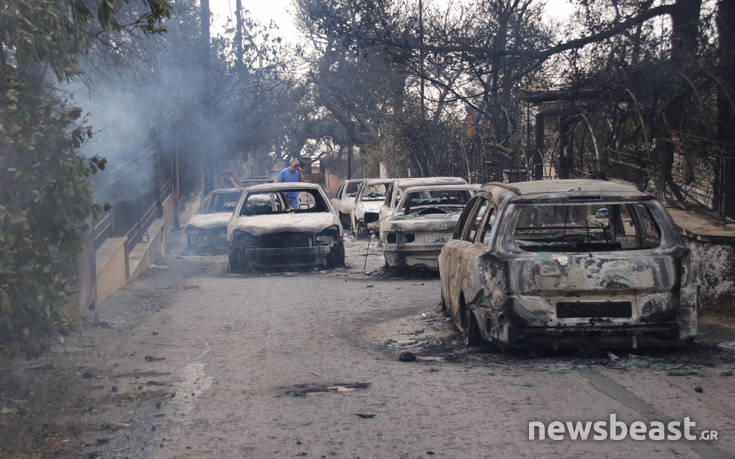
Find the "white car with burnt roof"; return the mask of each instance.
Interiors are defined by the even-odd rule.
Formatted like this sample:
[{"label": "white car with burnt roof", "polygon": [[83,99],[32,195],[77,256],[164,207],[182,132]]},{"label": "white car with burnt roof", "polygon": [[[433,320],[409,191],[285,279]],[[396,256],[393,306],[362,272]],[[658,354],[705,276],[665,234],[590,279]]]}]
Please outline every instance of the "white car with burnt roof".
[{"label": "white car with burnt roof", "polygon": [[332,267],[344,264],[343,228],[323,189],[319,185],[301,182],[258,184],[247,189],[238,203],[227,227],[227,238],[229,250],[229,264],[231,271],[246,271],[258,268]]},{"label": "white car with burnt roof", "polygon": [[379,230],[379,240],[381,245],[386,243],[386,236],[391,223],[391,218],[406,189],[410,187],[417,186],[445,185],[458,184],[468,184],[465,179],[458,177],[415,177],[413,178],[397,178],[388,183],[386,187],[385,196],[380,208],[377,221],[371,224]]},{"label": "white car with burnt roof", "polygon": [[189,220],[184,229],[187,239],[187,245],[189,249],[223,248],[227,246],[226,230],[229,220],[242,195],[242,188],[224,188],[211,191],[202,201],[196,212]]},{"label": "white car with burnt roof", "polygon": [[682,241],[680,231],[659,201],[629,184],[596,180],[551,180],[506,184],[489,183],[466,204],[451,239],[446,243],[439,257],[442,306],[453,319],[468,344],[487,341],[510,347],[549,346],[557,347],[598,346],[664,346],[685,343],[694,339],[697,331],[696,291],[686,269],[688,251]]},{"label": "white car with burnt roof", "polygon": [[480,185],[466,185],[441,185],[409,187],[405,191],[392,216],[386,237],[386,241],[382,246],[386,265],[391,267],[402,266],[424,268],[438,270],[438,256],[443,246],[450,238],[460,214],[471,197],[481,189]]}]

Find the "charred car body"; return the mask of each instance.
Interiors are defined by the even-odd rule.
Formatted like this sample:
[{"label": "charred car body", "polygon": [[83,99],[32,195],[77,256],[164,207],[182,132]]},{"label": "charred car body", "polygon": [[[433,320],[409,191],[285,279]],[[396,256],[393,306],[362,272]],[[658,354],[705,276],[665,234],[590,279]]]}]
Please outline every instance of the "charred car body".
[{"label": "charred car body", "polygon": [[187,246],[192,249],[226,247],[227,243],[226,232],[229,220],[242,194],[242,189],[236,188],[214,189],[202,201],[196,213],[190,218],[185,227],[185,233],[187,237]]},{"label": "charred car body", "polygon": [[[343,229],[322,188],[316,184],[294,182],[257,185],[247,189],[240,200],[229,222],[227,230],[230,270],[242,271],[254,268],[266,268],[316,266],[329,267],[344,264]],[[291,202],[298,203],[298,208],[292,207]]]},{"label": "charred car body", "polygon": [[356,197],[360,189],[362,184],[367,179],[348,179],[338,189],[335,196],[332,200],[332,204],[336,211],[344,229],[350,228]]},{"label": "charred car body", "polygon": [[389,186],[396,179],[369,179],[362,184],[355,199],[354,207],[352,215],[352,228],[356,236],[363,237],[367,235],[369,230],[377,230],[380,210]]},{"label": "charred car body", "polygon": [[513,347],[540,345],[567,346],[592,343],[629,346],[681,343],[693,340],[696,334],[696,295],[684,268],[688,252],[672,219],[656,199],[630,185],[596,180],[553,180],[507,184],[488,184],[468,203],[459,219],[452,238],[443,248],[439,258],[443,307],[447,309],[468,344],[483,340]]},{"label": "charred car body", "polygon": [[400,266],[422,267],[432,269],[438,269],[438,256],[443,246],[450,238],[460,214],[473,194],[481,189],[479,185],[436,185],[428,186],[410,187],[406,189],[391,218],[385,242],[382,246],[386,265],[391,267]]},{"label": "charred car body", "polygon": [[458,184],[467,184],[466,180],[456,177],[423,177],[419,178],[399,178],[395,179],[388,184],[385,194],[385,198],[380,207],[377,225],[379,230],[380,245],[387,243],[387,234],[391,224],[391,218],[406,189],[410,187],[417,186],[447,185]]}]

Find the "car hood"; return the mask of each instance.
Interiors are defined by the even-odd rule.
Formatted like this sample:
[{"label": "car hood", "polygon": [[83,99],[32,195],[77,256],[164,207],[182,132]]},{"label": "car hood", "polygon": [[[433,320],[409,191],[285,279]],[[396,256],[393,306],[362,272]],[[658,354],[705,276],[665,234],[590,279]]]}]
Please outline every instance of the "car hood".
[{"label": "car hood", "polygon": [[190,218],[187,224],[187,227],[193,227],[203,229],[210,229],[220,227],[226,227],[230,218],[231,218],[232,214],[231,212],[224,212],[222,213],[200,214],[196,214]]},{"label": "car hood", "polygon": [[236,230],[243,231],[255,236],[269,233],[289,231],[294,232],[312,232],[317,233],[331,226],[339,226],[337,218],[332,213],[326,212],[320,212],[318,213],[292,213],[272,215],[244,216],[238,217],[233,220],[229,226],[228,233]]},{"label": "car hood", "polygon": [[363,212],[371,212],[378,213],[382,205],[383,201],[362,201],[357,204]]}]

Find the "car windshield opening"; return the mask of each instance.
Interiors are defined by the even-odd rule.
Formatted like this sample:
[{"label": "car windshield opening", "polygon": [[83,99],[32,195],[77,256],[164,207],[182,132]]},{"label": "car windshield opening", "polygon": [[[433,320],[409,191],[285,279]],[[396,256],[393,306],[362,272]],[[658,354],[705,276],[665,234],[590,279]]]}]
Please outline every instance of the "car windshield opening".
[{"label": "car windshield opening", "polygon": [[367,184],[362,194],[361,201],[381,201],[385,198],[386,194],[386,184],[379,183],[381,184]]},{"label": "car windshield opening", "polygon": [[259,215],[293,213],[302,213],[329,212],[329,208],[319,192],[312,189],[295,189],[291,190],[267,191],[252,192],[247,195],[241,209],[240,215],[250,216]]},{"label": "car windshield opening", "polygon": [[525,251],[532,252],[575,252],[639,250],[657,248],[661,242],[661,231],[654,218],[650,206],[643,202],[633,203],[598,203],[550,204],[524,204],[516,207],[517,218],[513,236],[516,246]]},{"label": "car windshield opening", "polygon": [[407,195],[403,205],[396,213],[396,219],[421,217],[434,218],[439,218],[458,217],[465,205],[471,197],[471,193],[467,190],[430,190],[411,192]]},{"label": "car windshield opening", "polygon": [[235,208],[241,196],[241,191],[226,193],[216,193],[211,195],[206,205],[202,207],[200,213],[213,213],[232,212]]},{"label": "car windshield opening", "polygon": [[360,182],[349,182],[346,187],[345,192],[345,196],[350,197],[354,197],[356,196],[359,189]]}]

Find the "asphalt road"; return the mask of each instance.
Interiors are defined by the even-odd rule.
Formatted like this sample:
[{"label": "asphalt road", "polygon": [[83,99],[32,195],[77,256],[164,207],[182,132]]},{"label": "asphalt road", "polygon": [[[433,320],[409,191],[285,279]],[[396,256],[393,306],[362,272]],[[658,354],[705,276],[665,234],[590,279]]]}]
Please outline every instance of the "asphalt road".
[{"label": "asphalt road", "polygon": [[[439,282],[435,275],[386,274],[380,271],[380,253],[372,249],[363,272],[365,242],[348,242],[347,268],[316,272],[283,272],[247,275],[229,274],[224,255],[176,255],[122,290],[98,310],[98,326],[67,342],[63,352],[96,384],[85,400],[89,403],[79,434],[69,437],[57,453],[113,457],[431,457],[563,456],[730,457],[735,455],[733,415],[735,411],[735,354],[705,345],[674,352],[555,354],[538,357],[502,354],[490,348],[462,348],[453,325],[438,310]],[[604,421],[614,414],[621,421],[672,421],[690,417],[696,424],[695,432],[713,428],[720,434],[717,441],[615,441],[529,440],[529,421]],[[403,362],[398,356],[408,351],[418,360]]]}]

